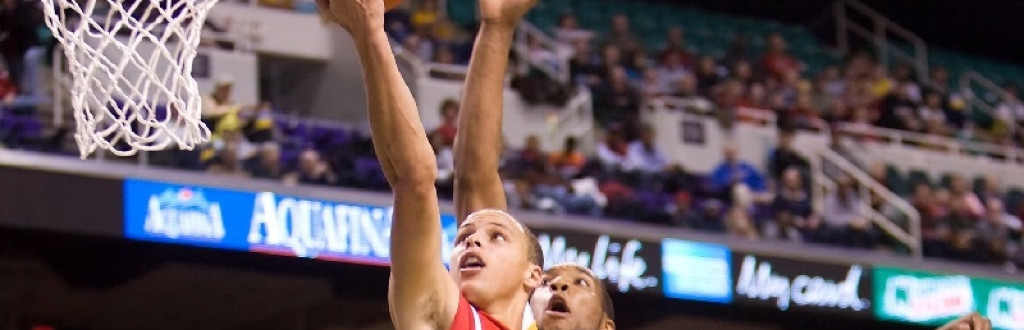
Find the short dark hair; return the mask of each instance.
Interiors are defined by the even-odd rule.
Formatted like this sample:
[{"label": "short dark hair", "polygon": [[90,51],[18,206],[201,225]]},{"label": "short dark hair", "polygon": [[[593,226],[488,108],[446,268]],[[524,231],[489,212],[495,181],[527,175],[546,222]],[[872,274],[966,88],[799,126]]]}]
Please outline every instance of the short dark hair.
[{"label": "short dark hair", "polygon": [[554,266],[551,268],[546,270],[545,273],[548,273],[556,269],[564,267],[577,267],[590,277],[601,296],[601,303],[602,311],[608,319],[614,321],[615,315],[614,306],[608,288],[601,279],[596,277],[592,270],[582,265],[574,263],[570,265],[563,264]]},{"label": "short dark hair", "polygon": [[541,247],[537,236],[527,227],[523,225],[524,230],[527,237],[527,248],[528,258],[531,263],[536,265],[542,268],[544,267],[544,257],[542,247]]},{"label": "short dark hair", "polygon": [[443,101],[439,110],[442,115],[444,115],[444,113],[447,109],[452,108],[457,112],[459,111],[460,104],[457,100],[449,98]]}]

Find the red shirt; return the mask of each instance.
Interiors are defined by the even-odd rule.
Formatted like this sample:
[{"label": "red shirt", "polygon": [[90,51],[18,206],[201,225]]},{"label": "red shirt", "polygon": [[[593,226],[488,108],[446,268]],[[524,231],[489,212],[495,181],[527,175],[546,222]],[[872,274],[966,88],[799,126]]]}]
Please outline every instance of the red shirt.
[{"label": "red shirt", "polygon": [[453,146],[457,132],[456,126],[446,123],[438,127],[435,132],[440,134],[443,138],[444,142],[446,146]]},{"label": "red shirt", "polygon": [[489,315],[484,312],[479,311],[469,303],[467,299],[462,295],[460,295],[459,305],[451,326],[450,330],[510,330],[495,320]]}]

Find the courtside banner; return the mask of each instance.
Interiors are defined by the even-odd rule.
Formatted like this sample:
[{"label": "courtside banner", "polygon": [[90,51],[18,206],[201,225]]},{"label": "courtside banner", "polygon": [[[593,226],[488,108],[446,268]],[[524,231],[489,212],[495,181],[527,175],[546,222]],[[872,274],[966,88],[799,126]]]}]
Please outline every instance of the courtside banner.
[{"label": "courtside banner", "polygon": [[843,264],[821,263],[778,258],[746,253],[734,253],[732,262],[735,275],[734,282],[734,303],[766,307],[789,312],[819,312],[866,318],[872,318],[872,275],[869,266],[860,264]]},{"label": "courtside banner", "polygon": [[730,262],[731,254],[729,247],[722,245],[696,242],[674,239],[664,239],[662,243],[663,287],[663,294],[669,298],[727,304],[733,300],[733,292],[731,286],[732,275]]},{"label": "courtside banner", "polygon": [[877,319],[932,326],[941,325],[973,311],[977,311],[991,320],[994,329],[1009,330],[1024,330],[1024,285],[958,275],[949,275],[895,268],[876,267],[874,271],[875,275],[875,287],[874,291],[876,302],[875,314]]},{"label": "courtside banner", "polygon": [[661,290],[660,276],[662,271],[660,244],[629,238],[534,228],[545,257],[545,269],[563,262],[574,262],[588,267],[602,280],[614,290],[624,293],[638,292],[660,294]]},{"label": "courtside banner", "polygon": [[[190,186],[144,180],[124,179],[124,235],[130,239],[214,248],[377,265],[389,265],[392,208],[387,206],[351,204],[279,195],[272,192],[241,191],[199,186]],[[451,215],[443,215],[440,220],[442,224],[442,262],[448,262],[456,230],[455,218]]]}]

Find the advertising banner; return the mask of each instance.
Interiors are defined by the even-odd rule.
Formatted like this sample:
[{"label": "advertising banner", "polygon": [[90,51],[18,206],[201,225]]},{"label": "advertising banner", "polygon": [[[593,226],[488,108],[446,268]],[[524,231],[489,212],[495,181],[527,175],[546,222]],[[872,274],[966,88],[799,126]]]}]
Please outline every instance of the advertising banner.
[{"label": "advertising banner", "polygon": [[735,294],[734,302],[742,304],[773,307],[781,311],[826,312],[866,318],[872,318],[871,307],[871,274],[868,266],[857,264],[837,264],[817,263],[749,254],[737,254],[733,256],[734,270],[737,274],[734,283]]},{"label": "advertising banner", "polygon": [[876,303],[875,314],[877,319],[935,326],[944,324],[966,314],[976,311],[989,318],[995,329],[1010,330],[1024,330],[1024,285],[958,275],[947,275],[893,268],[877,267],[875,271],[875,287],[874,292]]},{"label": "advertising banner", "polygon": [[661,245],[628,238],[550,230],[534,230],[542,249],[545,259],[545,269],[560,263],[573,262],[589,267],[598,277],[616,290],[623,293],[635,292],[660,294],[661,288],[659,277],[662,271],[661,260]]},{"label": "advertising banner", "polygon": [[[253,192],[194,186],[189,186],[142,180],[126,179],[124,185],[124,233],[127,238],[146,241],[182,244],[204,247],[378,265],[389,265],[392,207],[341,203],[279,195],[272,192]],[[442,262],[448,262],[456,230],[456,221],[453,215],[444,215],[438,220],[442,222]]]},{"label": "advertising banner", "polygon": [[664,286],[663,294],[670,298],[727,304],[732,301],[730,248],[723,245],[693,242],[674,239],[666,239],[662,241],[662,258]]}]

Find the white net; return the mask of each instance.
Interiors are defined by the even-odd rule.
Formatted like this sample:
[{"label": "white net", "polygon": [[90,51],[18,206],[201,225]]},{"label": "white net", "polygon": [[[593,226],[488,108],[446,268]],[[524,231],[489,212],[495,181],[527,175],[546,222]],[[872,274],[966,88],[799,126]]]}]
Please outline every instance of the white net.
[{"label": "white net", "polygon": [[203,24],[207,14],[218,0],[43,0],[47,24],[61,44],[67,59],[67,69],[72,77],[71,100],[77,125],[75,136],[83,159],[99,148],[120,156],[131,156],[140,150],[149,151],[168,149],[175,142],[179,148],[189,150],[209,140],[210,130],[201,121],[201,97],[195,80],[191,74]]}]

